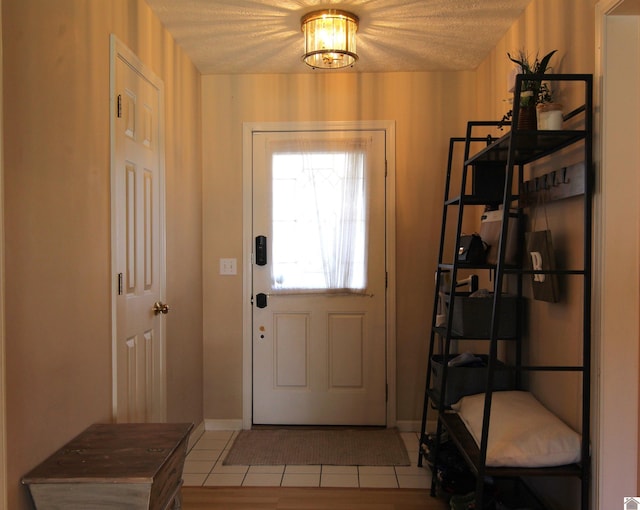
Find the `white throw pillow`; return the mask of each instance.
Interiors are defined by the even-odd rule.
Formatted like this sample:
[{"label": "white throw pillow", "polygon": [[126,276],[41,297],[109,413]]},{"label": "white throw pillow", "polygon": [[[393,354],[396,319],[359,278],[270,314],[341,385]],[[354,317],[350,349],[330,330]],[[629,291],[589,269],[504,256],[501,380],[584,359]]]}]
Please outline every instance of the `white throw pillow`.
[{"label": "white throw pillow", "polygon": [[[493,467],[542,467],[563,465],[579,462],[581,455],[581,436],[543,406],[531,393],[520,391],[493,392],[487,452],[486,465]],[[479,447],[481,438],[485,394],[478,394],[464,397],[452,407],[456,410]]]}]

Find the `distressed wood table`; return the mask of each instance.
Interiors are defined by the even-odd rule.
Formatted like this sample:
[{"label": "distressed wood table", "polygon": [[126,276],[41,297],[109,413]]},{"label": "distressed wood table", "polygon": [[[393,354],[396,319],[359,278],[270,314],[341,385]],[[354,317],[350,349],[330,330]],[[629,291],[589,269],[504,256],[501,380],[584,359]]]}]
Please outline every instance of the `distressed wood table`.
[{"label": "distressed wood table", "polygon": [[182,475],[189,437],[194,424],[94,424],[31,471],[21,481],[27,486],[37,510],[171,510],[181,509],[181,497]]}]

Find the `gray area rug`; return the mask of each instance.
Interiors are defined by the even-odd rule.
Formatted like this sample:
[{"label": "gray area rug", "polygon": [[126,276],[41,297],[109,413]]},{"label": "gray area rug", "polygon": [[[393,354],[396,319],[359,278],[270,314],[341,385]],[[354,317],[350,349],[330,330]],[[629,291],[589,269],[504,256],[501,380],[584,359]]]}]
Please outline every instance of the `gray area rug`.
[{"label": "gray area rug", "polygon": [[395,466],[409,466],[410,462],[405,445],[396,429],[329,429],[325,430],[311,429],[255,429],[241,431],[235,440],[223,464],[229,465],[334,465]]}]

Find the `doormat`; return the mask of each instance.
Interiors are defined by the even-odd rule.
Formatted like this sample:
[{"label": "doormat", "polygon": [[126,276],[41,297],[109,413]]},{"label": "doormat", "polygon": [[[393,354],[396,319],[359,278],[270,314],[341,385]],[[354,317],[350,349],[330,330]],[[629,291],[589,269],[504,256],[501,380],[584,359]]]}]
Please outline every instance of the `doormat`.
[{"label": "doormat", "polygon": [[397,429],[255,429],[240,431],[223,463],[227,465],[352,465],[375,466],[409,466],[410,462],[405,445]]}]

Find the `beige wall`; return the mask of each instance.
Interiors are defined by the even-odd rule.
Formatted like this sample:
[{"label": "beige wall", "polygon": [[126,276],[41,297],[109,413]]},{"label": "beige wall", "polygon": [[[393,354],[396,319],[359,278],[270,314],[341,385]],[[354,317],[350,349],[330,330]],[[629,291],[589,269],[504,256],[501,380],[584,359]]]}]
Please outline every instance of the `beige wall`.
[{"label": "beige wall", "polygon": [[596,0],[565,0],[561,2],[550,0],[532,0],[521,17],[512,26],[477,70],[479,96],[487,100],[480,100],[478,106],[480,115],[489,118],[500,118],[508,108],[503,99],[507,98],[507,73],[513,66],[507,57],[507,51],[512,54],[523,48],[533,57],[537,52],[541,56],[554,49],[558,50],[551,61],[552,71],[559,73],[593,73],[595,38],[594,17]]},{"label": "beige wall", "polygon": [[167,319],[168,420],[201,422],[202,418],[202,334],[200,76],[142,0],[5,0],[2,5],[4,66],[3,87],[5,167],[7,424],[9,505],[12,510],[28,508],[25,489],[19,485],[20,476],[90,424],[111,420],[111,369],[109,135],[109,36],[113,32],[165,82],[167,223],[167,300],[173,310]]},{"label": "beige wall", "polygon": [[205,360],[204,415],[212,419],[241,419],[242,413],[242,278],[217,275],[218,258],[226,257],[242,258],[242,122],[361,120],[392,120],[396,122],[397,286],[397,407],[399,420],[417,420],[421,410],[432,295],[433,270],[436,261],[448,138],[464,132],[466,119],[474,112],[476,100],[473,73],[389,73],[385,74],[325,73],[320,72],[295,75],[203,76],[204,191],[205,329]]}]

